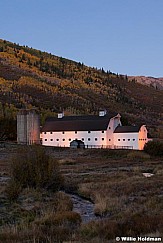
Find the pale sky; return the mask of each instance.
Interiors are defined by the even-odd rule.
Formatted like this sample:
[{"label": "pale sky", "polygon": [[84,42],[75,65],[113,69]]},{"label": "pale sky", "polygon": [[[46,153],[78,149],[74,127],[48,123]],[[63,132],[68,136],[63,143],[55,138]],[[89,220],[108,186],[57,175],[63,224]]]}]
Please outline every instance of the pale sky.
[{"label": "pale sky", "polygon": [[143,75],[157,77],[163,77],[163,0],[0,0],[0,38],[45,51],[49,52],[55,55],[64,57],[78,62],[82,62],[86,65],[99,68],[103,68],[119,74],[136,75]]}]

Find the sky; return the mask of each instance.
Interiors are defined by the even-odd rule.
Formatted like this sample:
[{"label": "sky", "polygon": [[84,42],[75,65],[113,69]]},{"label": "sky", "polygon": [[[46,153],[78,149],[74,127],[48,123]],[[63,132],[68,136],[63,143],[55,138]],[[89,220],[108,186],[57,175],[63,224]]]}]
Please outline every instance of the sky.
[{"label": "sky", "polygon": [[84,64],[92,67],[103,68],[112,72],[127,75],[142,75],[156,77],[163,77],[163,0],[0,0],[0,38],[22,45],[25,45],[79,62],[83,62]]}]

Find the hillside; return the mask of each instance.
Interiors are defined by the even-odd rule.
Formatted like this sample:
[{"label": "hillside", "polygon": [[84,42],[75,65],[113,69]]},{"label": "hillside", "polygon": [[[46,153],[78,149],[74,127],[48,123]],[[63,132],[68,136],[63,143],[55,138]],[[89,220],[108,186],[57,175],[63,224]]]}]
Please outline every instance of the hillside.
[{"label": "hillside", "polygon": [[128,79],[131,80],[135,80],[137,82],[147,86],[152,87],[158,90],[163,90],[163,78],[145,77],[147,76],[129,76]]},{"label": "hillside", "polygon": [[[151,135],[163,138],[163,124],[162,120],[163,108],[163,91],[140,84],[121,75],[115,74],[109,71],[100,70],[86,66],[82,63],[73,61],[31,48],[2,40],[0,40],[0,118],[1,132],[5,124],[11,129],[12,121],[15,119],[17,110],[24,107],[29,108],[36,107],[39,111],[41,115],[41,122],[49,115],[55,115],[59,110],[64,110],[66,115],[73,114],[92,114],[97,113],[99,109],[104,108],[108,111],[116,111],[122,113],[124,123],[136,124],[145,123],[149,127]],[[5,136],[2,133],[0,136]]]}]

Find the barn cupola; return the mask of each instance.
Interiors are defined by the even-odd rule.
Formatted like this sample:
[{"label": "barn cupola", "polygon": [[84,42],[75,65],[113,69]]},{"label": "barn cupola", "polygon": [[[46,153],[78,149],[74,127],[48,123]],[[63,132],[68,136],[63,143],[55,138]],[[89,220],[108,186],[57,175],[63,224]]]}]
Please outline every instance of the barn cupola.
[{"label": "barn cupola", "polygon": [[60,112],[59,114],[58,112],[58,118],[60,119],[64,117],[64,112]]},{"label": "barn cupola", "polygon": [[107,111],[105,110],[100,110],[99,112],[99,116],[105,116],[107,113]]}]

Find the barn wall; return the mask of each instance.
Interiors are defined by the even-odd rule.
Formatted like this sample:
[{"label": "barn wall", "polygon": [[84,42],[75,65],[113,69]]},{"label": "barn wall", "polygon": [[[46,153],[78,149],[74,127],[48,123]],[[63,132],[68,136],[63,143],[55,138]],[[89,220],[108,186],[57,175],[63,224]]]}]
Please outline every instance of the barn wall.
[{"label": "barn wall", "polygon": [[[74,132],[76,131],[65,131],[64,133],[62,132],[46,132],[46,135],[44,132],[41,134],[42,140],[42,144],[46,146],[57,146],[68,147],[70,146],[70,142],[76,139],[81,140],[84,142],[85,146],[106,146],[107,144],[107,140],[106,131],[104,131],[104,133],[101,131],[90,131],[90,133],[87,131],[77,131],[77,133]],[[97,137],[97,141],[95,140]]]},{"label": "barn wall", "polygon": [[114,146],[118,148],[119,147],[120,149],[120,147],[124,148],[125,147],[131,149],[139,149],[138,144],[138,133],[114,133]]},{"label": "barn wall", "polygon": [[139,138],[138,144],[139,150],[143,150],[144,149],[144,145],[148,142],[147,134],[147,130],[145,125],[141,126],[141,127],[139,131],[139,133],[138,140]]},{"label": "barn wall", "polygon": [[120,115],[119,117],[111,118],[107,129],[107,144],[110,148],[114,148],[114,131],[117,126],[121,126]]}]

